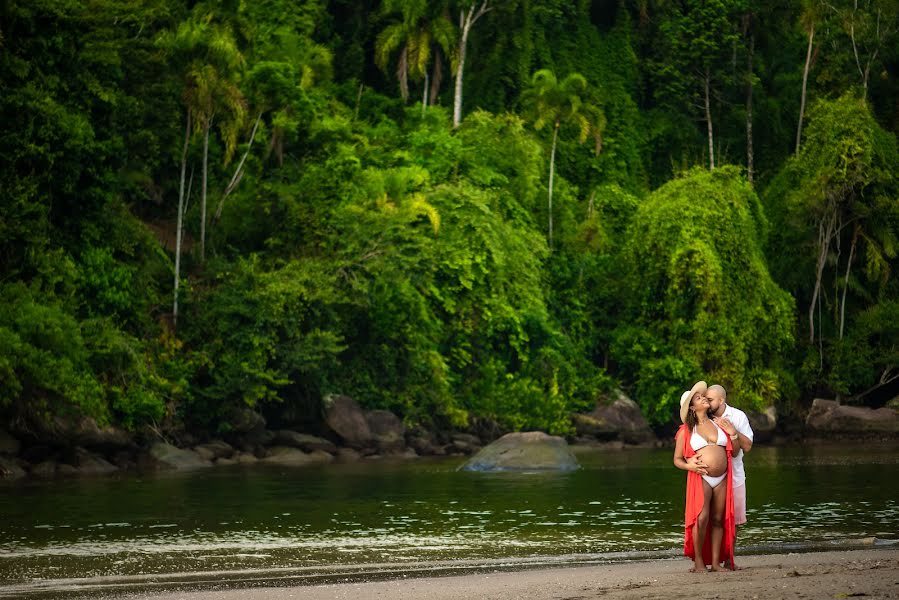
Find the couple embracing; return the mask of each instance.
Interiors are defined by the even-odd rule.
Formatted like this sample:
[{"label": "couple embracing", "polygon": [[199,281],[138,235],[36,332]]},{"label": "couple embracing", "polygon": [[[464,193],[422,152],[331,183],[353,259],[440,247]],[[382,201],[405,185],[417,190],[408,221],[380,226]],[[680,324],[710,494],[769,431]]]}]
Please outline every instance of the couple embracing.
[{"label": "couple embracing", "polygon": [[706,564],[714,571],[722,570],[722,566],[735,570],[734,549],[736,526],[746,522],[746,492],[743,454],[752,448],[753,433],[745,413],[728,405],[724,388],[719,385],[707,386],[706,382],[700,381],[682,395],[680,402],[680,417],[683,424],[677,432],[673,463],[676,467],[687,471],[684,554],[694,560],[693,572],[706,572]]}]

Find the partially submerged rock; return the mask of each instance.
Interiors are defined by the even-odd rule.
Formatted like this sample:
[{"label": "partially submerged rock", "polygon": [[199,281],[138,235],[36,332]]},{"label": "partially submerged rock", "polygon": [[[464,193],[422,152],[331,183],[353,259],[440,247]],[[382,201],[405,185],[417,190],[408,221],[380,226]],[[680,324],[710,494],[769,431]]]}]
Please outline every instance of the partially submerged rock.
[{"label": "partially submerged rock", "polygon": [[162,442],[157,442],[149,449],[148,456],[153,465],[158,468],[180,470],[190,470],[211,467],[211,463],[207,460],[203,459],[200,455],[193,451],[180,449],[170,444]]},{"label": "partially submerged rock", "polygon": [[566,441],[560,437],[548,435],[542,432],[508,433],[482,449],[459,469],[474,471],[523,471],[546,470],[571,471],[580,468]]},{"label": "partially submerged rock", "polygon": [[269,449],[269,455],[261,461],[268,464],[275,464],[285,466],[304,466],[329,463],[333,460],[333,456],[326,452],[319,450],[307,453],[295,448],[287,446],[277,446]]},{"label": "partially submerged rock", "polygon": [[234,453],[234,448],[229,444],[221,440],[215,440],[196,446],[194,449],[200,456],[207,460],[222,459],[230,458]]},{"label": "partially submerged rock", "polygon": [[90,452],[83,448],[76,448],[74,454],[72,462],[77,471],[73,474],[88,475],[105,475],[119,470],[119,468],[98,455]]},{"label": "partially submerged rock", "polygon": [[281,430],[276,432],[274,442],[278,445],[295,447],[308,452],[319,450],[333,454],[337,452],[337,448],[335,444],[330,441],[323,438],[290,430]]},{"label": "partially submerged rock", "polygon": [[814,399],[806,420],[806,427],[813,432],[863,436],[868,435],[899,434],[899,415],[896,411],[886,407],[875,409],[863,407],[842,405],[834,400]]},{"label": "partially submerged rock", "polygon": [[457,432],[452,435],[451,439],[451,443],[448,448],[449,450],[464,454],[472,454],[479,450],[482,446],[481,439],[474,435],[462,432]]}]

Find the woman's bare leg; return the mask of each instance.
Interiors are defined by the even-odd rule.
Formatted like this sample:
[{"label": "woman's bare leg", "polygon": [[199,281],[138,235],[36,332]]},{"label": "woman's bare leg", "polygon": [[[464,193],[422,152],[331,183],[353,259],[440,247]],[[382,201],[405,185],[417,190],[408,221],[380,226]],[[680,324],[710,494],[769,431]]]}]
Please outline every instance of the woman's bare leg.
[{"label": "woman's bare leg", "polygon": [[711,486],[704,480],[702,481],[704,496],[704,503],[703,508],[698,516],[693,528],[694,560],[694,567],[690,569],[693,572],[706,572],[703,556],[703,547],[707,531],[713,494]]},{"label": "woman's bare leg", "polygon": [[728,483],[726,479],[712,490],[713,494],[712,500],[710,521],[711,525],[712,560],[711,571],[719,571],[723,570],[720,566],[720,554],[721,544],[724,534],[724,516]]}]

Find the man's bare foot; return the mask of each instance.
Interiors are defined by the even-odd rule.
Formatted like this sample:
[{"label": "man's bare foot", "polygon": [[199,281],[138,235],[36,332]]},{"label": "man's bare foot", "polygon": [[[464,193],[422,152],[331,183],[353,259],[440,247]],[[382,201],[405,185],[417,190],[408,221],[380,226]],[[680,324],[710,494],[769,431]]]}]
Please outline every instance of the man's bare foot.
[{"label": "man's bare foot", "polygon": [[722,572],[726,570],[726,569],[720,566],[716,565],[712,565],[711,567],[711,571],[716,572]]},{"label": "man's bare foot", "polygon": [[726,569],[732,570],[734,571],[743,570],[743,568],[736,565],[730,561],[729,560],[724,562],[723,567]]}]

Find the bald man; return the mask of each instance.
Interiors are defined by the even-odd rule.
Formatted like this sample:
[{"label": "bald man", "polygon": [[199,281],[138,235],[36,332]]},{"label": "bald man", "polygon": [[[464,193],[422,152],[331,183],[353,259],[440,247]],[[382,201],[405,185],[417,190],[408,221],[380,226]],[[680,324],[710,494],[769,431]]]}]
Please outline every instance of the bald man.
[{"label": "bald man", "polygon": [[712,385],[705,392],[710,405],[709,412],[714,422],[730,436],[734,451],[732,460],[733,476],[734,518],[736,525],[746,524],[746,476],[743,461],[743,455],[752,449],[754,435],[746,413],[726,403],[726,389],[720,385]]}]

